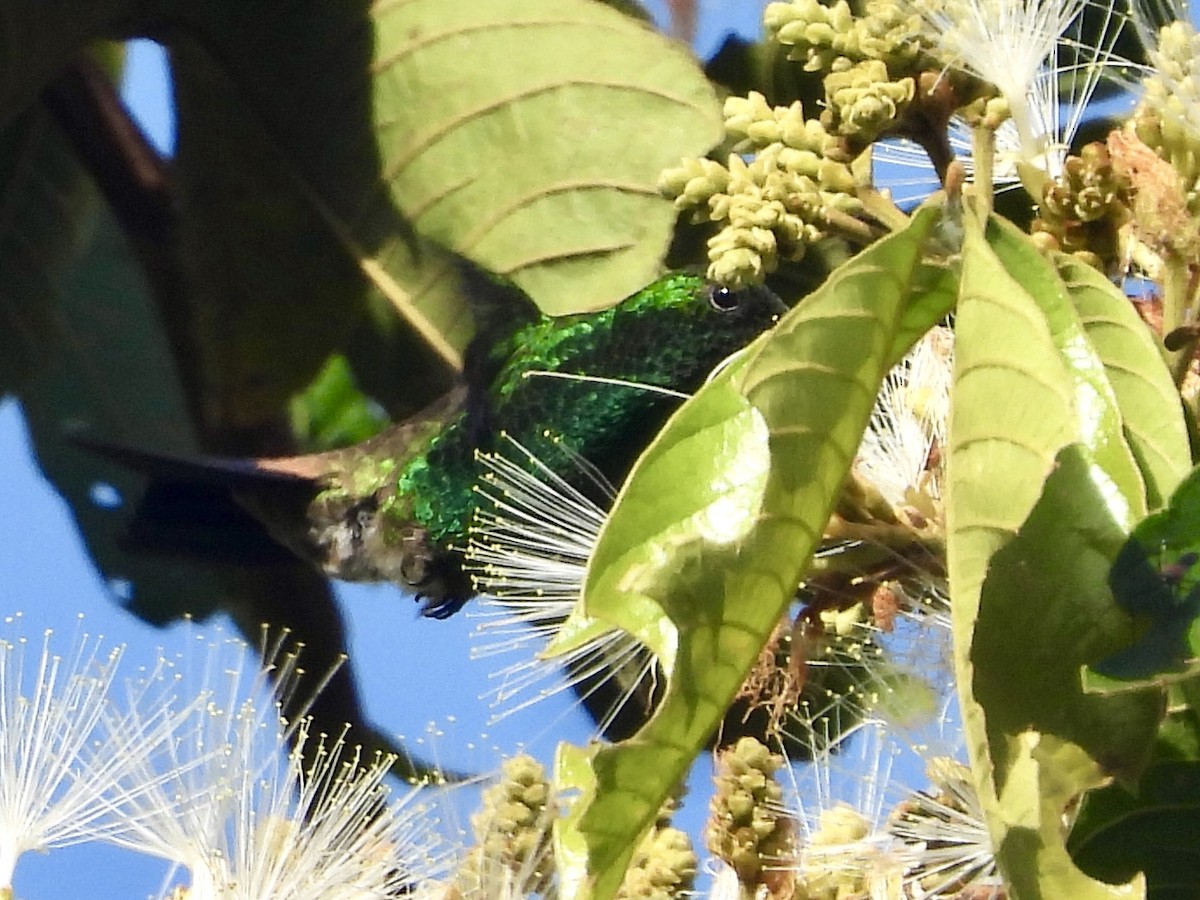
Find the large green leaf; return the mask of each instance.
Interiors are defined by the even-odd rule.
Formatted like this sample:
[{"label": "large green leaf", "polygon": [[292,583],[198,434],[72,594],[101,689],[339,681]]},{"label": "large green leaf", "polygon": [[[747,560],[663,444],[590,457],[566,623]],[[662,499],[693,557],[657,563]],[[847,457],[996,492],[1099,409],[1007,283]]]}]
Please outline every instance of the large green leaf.
[{"label": "large green leaf", "polygon": [[81,241],[97,200],[69,147],[48,112],[38,104],[0,130],[0,270],[4,273],[0,299],[0,393],[17,386],[48,358],[56,327],[52,301],[55,282]]},{"label": "large green leaf", "polygon": [[[44,103],[35,103],[0,130],[0,269],[4,278],[0,290],[0,393],[17,386],[49,359],[58,331],[53,301],[57,283],[86,240],[98,200],[86,172],[79,165],[74,151]],[[101,44],[92,47],[88,56],[114,75],[120,72],[125,54],[119,45]]]},{"label": "large green leaf", "polygon": [[151,36],[171,48],[179,133],[175,172],[180,192],[182,268],[188,333],[205,415],[218,428],[251,429],[274,415],[360,322],[368,290],[386,296],[411,329],[401,354],[424,359],[410,392],[416,404],[441,389],[469,339],[472,323],[453,268],[438,241],[513,279],[546,311],[560,313],[605,307],[638,289],[657,275],[674,227],[674,207],[656,191],[658,173],[681,157],[702,154],[721,138],[721,112],[709,84],[688,52],[627,16],[589,0],[378,3],[305,1],[289,7],[231,2],[195,4],[156,0],[133,7],[113,1],[70,18],[70,4],[10,4],[0,18],[8,84],[0,84],[0,109],[16,114],[87,39],[114,29]]},{"label": "large green leaf", "polygon": [[[969,694],[982,713],[968,727],[968,740],[985,765],[985,784],[980,790],[1000,864],[1017,897],[1113,896],[1113,892],[1065,865],[1063,818],[1069,801],[1115,776],[1131,784],[1146,756],[1162,711],[1161,693],[1152,691],[1104,695],[1085,692],[1080,668],[1126,645],[1135,634],[1130,619],[1115,604],[1107,584],[1107,570],[1125,534],[1111,519],[1091,464],[1077,443],[1062,449],[1041,498],[1015,538],[992,557],[968,651],[973,680],[959,692]],[[1073,753],[1041,757],[1032,747],[1053,738]],[[1093,762],[1089,767],[1072,762],[1066,771],[1049,771],[1046,767],[1081,757]],[[1053,812],[1045,788],[1052,783],[1064,794]],[[1029,809],[1042,810],[1037,820],[1028,818]]]},{"label": "large green leaf", "polygon": [[1055,260],[1091,343],[1102,360],[1107,378],[1118,402],[1126,439],[1138,462],[1146,485],[1147,503],[1150,510],[1161,508],[1192,466],[1185,421],[1177,391],[1152,334],[1121,290],[1093,267],[1066,255]]},{"label": "large green leaf", "polygon": [[451,367],[458,365],[472,326],[452,265],[429,237],[513,278],[548,312],[569,312],[611,305],[655,276],[672,232],[674,209],[656,190],[657,174],[681,156],[702,153],[720,138],[720,114],[711,89],[690,56],[641,24],[588,0],[534,4],[491,0],[481,3],[306,3],[282,16],[276,8],[238,3],[184,4],[163,0],[157,12],[188,23],[161,36],[173,49],[180,137],[177,165],[188,213],[185,223],[198,332],[219,418],[237,422],[258,417],[305,381],[359,317],[365,285],[387,297],[412,328]]},{"label": "large green leaf", "polygon": [[1124,898],[1128,900],[1145,895],[1145,878],[1139,873],[1129,873],[1123,883],[1111,884],[1091,879],[1080,871],[1064,846],[1062,837],[1064,814],[1078,799],[1079,786],[1102,784],[1106,778],[1097,762],[1077,746],[1052,735],[1028,731],[1017,735],[1011,741],[1008,756],[1013,771],[999,800],[1010,816],[1002,839],[994,843],[997,858],[1004,868],[1008,889],[1005,896],[1015,898]]},{"label": "large green leaf", "polygon": [[417,0],[376,5],[375,108],[384,178],[393,200],[419,230],[511,279],[551,315],[609,307],[653,279],[669,243],[675,216],[673,206],[657,194],[657,175],[682,156],[702,155],[722,138],[721,115],[713,92],[691,54],[634,20],[587,0],[488,0],[466,4]]},{"label": "large green leaf", "polygon": [[948,450],[948,547],[958,687],[973,772],[1002,870],[1017,897],[1129,897],[1129,889],[1095,882],[1071,866],[1063,844],[1062,817],[1066,803],[1112,774],[1133,777],[1156,725],[1161,703],[1153,693],[1107,698],[1084,694],[1079,669],[1132,639],[1132,624],[1114,603],[1105,577],[1133,519],[1144,512],[1143,485],[1124,437],[1113,390],[1055,271],[1022,233],[994,219],[987,227],[969,215],[956,323],[955,378]]},{"label": "large green leaf", "polygon": [[1135,794],[1117,785],[1089,794],[1071,835],[1070,846],[1073,858],[1087,871],[1109,882],[1126,881],[1144,871],[1149,900],[1186,900],[1200,895],[1200,765],[1194,759],[1186,761],[1162,761],[1148,769]]},{"label": "large green leaf", "polygon": [[[312,380],[329,354],[363,324],[369,284],[353,251],[348,253],[330,219],[337,202],[370,191],[378,165],[373,149],[369,108],[365,101],[330,110],[331,100],[320,90],[307,91],[308,106],[264,111],[259,95],[272,86],[256,71],[239,76],[240,57],[217,64],[205,46],[186,34],[173,40],[172,63],[178,130],[173,175],[178,197],[178,243],[194,368],[209,425],[249,429],[278,415],[290,396]],[[370,42],[341,37],[355,20],[352,5],[335,4],[307,26],[326,25],[321,54],[355,71],[369,64]],[[449,368],[439,373],[437,358],[425,353],[426,377],[405,385],[416,407],[448,384]],[[305,36],[301,22],[294,22],[274,33],[261,64]],[[418,355],[426,341],[410,329],[398,356]],[[443,340],[455,330],[449,317],[430,327],[430,334]],[[334,149],[323,145],[327,130],[337,128],[344,141]],[[463,311],[451,280],[447,310]],[[253,32],[231,31],[222,40],[251,39]],[[364,13],[358,13],[358,31],[370,34]],[[453,353],[460,351],[466,335],[460,326]],[[365,76],[355,88],[361,96],[370,89]],[[287,141],[286,129],[300,130],[300,136]],[[293,116],[280,125],[273,116]],[[406,273],[419,270],[410,260]],[[259,27],[254,17],[244,28]],[[248,89],[242,79],[257,79]]]},{"label": "large green leaf", "polygon": [[607,898],[615,892],[630,853],[667,794],[716,727],[764,642],[791,600],[857,448],[880,382],[889,367],[925,240],[941,211],[929,209],[919,212],[910,226],[861,253],[782,319],[776,328],[678,410],[627,479],[592,555],[582,604],[586,616],[636,635],[656,653],[669,682],[663,701],[650,722],[627,742],[591,750],[587,761],[566,752],[559,788],[582,792],[560,832],[569,896]]},{"label": "large green leaf", "polygon": [[1060,356],[1066,364],[1076,411],[1077,440],[1089,462],[1114,521],[1127,531],[1146,514],[1145,485],[1133,455],[1124,437],[1123,420],[1116,395],[1108,379],[1108,370],[1092,342],[1062,280],[1027,235],[1002,218],[993,216],[987,224],[988,246],[1005,269],[1019,281],[1020,288],[1034,300]]},{"label": "large green leaf", "polygon": [[119,22],[137,5],[133,0],[6,0],[0,7],[0,129],[33,106],[43,88],[89,44],[99,37],[113,37],[109,30],[112,23]]}]

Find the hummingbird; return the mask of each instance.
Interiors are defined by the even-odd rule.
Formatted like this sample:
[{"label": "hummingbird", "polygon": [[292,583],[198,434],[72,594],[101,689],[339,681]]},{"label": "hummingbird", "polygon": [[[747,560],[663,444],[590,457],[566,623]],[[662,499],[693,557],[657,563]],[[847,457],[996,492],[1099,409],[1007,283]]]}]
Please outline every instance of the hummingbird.
[{"label": "hummingbird", "polygon": [[607,310],[561,317],[542,316],[518,289],[469,266],[461,273],[479,328],[464,356],[463,381],[420,412],[351,447],[307,456],[247,459],[197,458],[165,460],[153,454],[83,441],[104,454],[140,468],[226,485],[279,543],[342,581],[393,582],[415,594],[425,616],[442,619],[459,610],[477,591],[463,565],[472,514],[478,502],[479,454],[495,451],[504,440],[546,447],[539,462],[568,480],[579,478],[578,458],[590,460],[604,477],[617,485],[684,395],[697,389],[717,365],[764,332],[787,308],[766,286],[733,291],[689,273],[671,272]]}]

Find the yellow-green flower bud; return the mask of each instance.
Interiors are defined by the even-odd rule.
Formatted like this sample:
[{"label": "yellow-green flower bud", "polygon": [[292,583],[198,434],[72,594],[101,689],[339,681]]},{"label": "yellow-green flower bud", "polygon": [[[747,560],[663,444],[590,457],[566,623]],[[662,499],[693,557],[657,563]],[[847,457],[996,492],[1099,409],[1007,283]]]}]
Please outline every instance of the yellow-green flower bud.
[{"label": "yellow-green flower bud", "polygon": [[670,900],[687,895],[694,884],[698,861],[687,833],[671,827],[655,827],[635,852],[617,896],[618,900]]},{"label": "yellow-green flower bud", "polygon": [[724,114],[726,131],[732,137],[746,137],[751,127],[760,122],[774,122],[773,110],[767,103],[764,95],[756,91],[751,91],[747,97],[731,96],[726,99],[724,106]]},{"label": "yellow-green flower bud", "polygon": [[816,0],[793,0],[793,3],[770,3],[764,13],[764,24],[768,34],[782,45],[791,47],[788,58],[805,61],[804,68],[809,71],[827,69],[837,58],[849,55],[855,59],[860,57],[855,30],[855,19],[845,0],[840,0],[831,6],[824,6]]},{"label": "yellow-green flower bud", "polygon": [[550,828],[554,814],[549,783],[542,766],[530,756],[522,754],[506,761],[502,770],[502,780],[484,792],[482,810],[471,819],[482,859],[478,864],[502,865],[521,876],[532,892],[542,892],[552,876],[553,858],[550,846]]},{"label": "yellow-green flower bud", "polygon": [[780,811],[782,790],[773,775],[784,764],[781,756],[772,753],[754,737],[743,737],[733,747],[720,753],[715,795],[712,800],[706,839],[708,849],[732,867],[743,885],[752,886],[760,884],[767,864],[789,860],[794,850],[791,823]]},{"label": "yellow-green flower bud", "polygon": [[684,159],[679,167],[665,170],[661,175],[659,181],[659,190],[664,196],[674,199],[676,208],[681,209],[693,208],[706,204],[712,195],[726,189],[730,179],[729,171],[718,163],[707,159]]},{"label": "yellow-green flower bud", "polygon": [[749,248],[735,246],[723,242],[723,233],[709,240],[709,254],[710,264],[707,270],[707,278],[736,290],[749,286],[762,283],[764,275],[774,269],[768,267],[760,254]]},{"label": "yellow-green flower bud", "polygon": [[899,117],[911,102],[915,93],[915,81],[910,77],[891,82],[885,63],[878,60],[867,60],[844,72],[833,72],[826,76],[825,85],[828,108],[826,113],[833,124],[831,130],[862,143],[869,142]]}]

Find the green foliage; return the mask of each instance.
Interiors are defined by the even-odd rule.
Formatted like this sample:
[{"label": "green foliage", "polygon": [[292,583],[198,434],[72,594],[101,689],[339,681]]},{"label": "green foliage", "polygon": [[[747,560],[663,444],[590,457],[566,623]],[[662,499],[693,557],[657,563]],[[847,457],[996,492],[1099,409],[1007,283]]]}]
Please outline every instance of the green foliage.
[{"label": "green foliage", "polygon": [[[654,277],[671,233],[675,213],[655,190],[659,172],[683,155],[706,151],[721,139],[721,123],[715,95],[689,55],[635,21],[594,3],[501,0],[448,7],[438,0],[377,5],[374,99],[381,149],[381,172],[393,200],[418,230],[514,281],[546,312],[557,315],[606,307],[641,288]],[[485,147],[513,147],[515,152],[490,154]]]},{"label": "green foliage", "polygon": [[1064,255],[1055,261],[1088,338],[1103,365],[1105,374],[1119,408],[1124,437],[1136,459],[1145,482],[1146,503],[1151,510],[1159,509],[1192,466],[1184,418],[1179,414],[1178,394],[1164,365],[1153,336],[1140,319],[1126,296],[1108,279],[1092,267]]},{"label": "green foliage", "polygon": [[47,346],[54,336],[54,317],[50,298],[63,266],[75,251],[97,199],[47,110],[30,109],[0,134],[0,206],[9,211],[0,227],[0,254],[6,273],[4,289],[0,294],[0,328],[6,336],[0,356],[0,392],[8,392],[28,377],[47,356]]},{"label": "green foliage", "polygon": [[988,817],[999,864],[1021,896],[1103,896],[1117,890],[1087,879],[1068,864],[1060,821],[1067,801],[1102,782],[1101,770],[1134,779],[1157,723],[1160,701],[1152,692],[1111,698],[1084,694],[1079,669],[1132,639],[1132,624],[1116,607],[1106,585],[1107,572],[1129,528],[1145,510],[1142,482],[1125,439],[1114,391],[1057,274],[1022,234],[994,220],[968,224],[956,325],[956,368],[948,467],[950,486],[948,559],[951,573],[958,686],[977,788]]},{"label": "green foliage", "polygon": [[[985,150],[1018,94],[998,105],[981,75],[927,67],[946,47],[914,13],[888,4],[776,4],[776,15],[839,17],[839,32],[804,29],[810,72],[784,60],[780,43],[727,49],[716,70],[756,97],[754,122],[820,143],[809,156],[732,156],[729,197],[694,174],[722,169],[700,154],[754,149],[723,130],[716,92],[692,57],[641,22],[593,0],[499,0],[260,4],[166,0],[77,4],[17,0],[0,13],[0,272],[0,389],[18,392],[43,469],[68,503],[100,571],[149,622],[231,608],[243,627],[281,618],[328,659],[342,651],[341,625],[325,578],[289,556],[255,567],[227,556],[230,530],[153,531],[209,558],[181,561],[139,549],[138,516],[161,495],[152,479],[84,454],[67,434],[170,452],[272,453],[356,443],[381,428],[380,404],[399,416],[420,408],[452,384],[476,326],[454,260],[461,255],[510,280],[551,316],[608,308],[653,280],[671,257],[702,265],[705,252],[656,187],[666,168],[703,218],[733,203],[742,239],[773,266],[776,287],[818,279],[781,248],[802,219],[815,252],[844,263],[684,403],[633,466],[590,556],[583,595],[550,648],[560,654],[613,629],[629,633],[655,655],[663,677],[656,709],[634,737],[614,745],[560,746],[554,784],[537,777],[537,889],[575,900],[610,900],[672,791],[718,728],[773,635],[823,574],[882,589],[911,548],[870,540],[816,573],[809,564],[853,508],[889,534],[918,529],[952,613],[954,675],[974,787],[1011,898],[1194,896],[1200,766],[1200,470],[1194,470],[1185,411],[1187,356],[1177,355],[1174,380],[1162,345],[1100,265],[1115,273],[1116,235],[1165,287],[1167,321],[1189,341],[1199,307],[1192,262],[1141,234],[1131,197],[1183,215],[1164,184],[1134,181],[1175,161],[1143,143],[1133,164],[1101,149],[1105,229],[1076,228],[1083,257],[1060,254],[1049,231],[1031,237],[1018,226],[1045,197],[1017,195],[1011,220],[992,214],[991,185],[955,186],[944,125],[967,110]],[[170,48],[179,130],[163,235],[141,234],[85,140],[39,98],[93,41],[150,35]],[[952,312],[955,349],[949,436],[919,459],[919,479],[946,463],[942,492],[891,502],[848,478],[888,370]],[[908,216],[871,190],[866,146],[876,135],[918,138],[936,160],[947,193]],[[1090,4],[1059,93],[1090,66],[1083,41],[1101,42],[1110,25],[1103,4]],[[573,798],[555,828],[557,866],[542,856],[554,796]],[[801,197],[791,177],[817,163],[838,177]],[[670,842],[680,872],[655,876],[677,886],[690,879],[692,857]],[[737,852],[743,882],[764,870],[749,844]],[[831,56],[837,34],[855,45],[852,71]],[[882,115],[865,130],[846,125],[861,103]],[[1018,162],[1048,185],[1053,166]]]},{"label": "green foliage", "polygon": [[[778,326],[680,408],[640,460],[622,490],[591,559],[581,608],[588,616],[633,633],[655,652],[669,680],[666,696],[648,725],[625,743],[589,750],[586,763],[572,752],[560,772],[560,785],[582,792],[561,830],[564,845],[586,849],[586,859],[567,881],[584,897],[611,898],[631,853],[665,797],[717,725],[762,646],[789,603],[817,543],[863,431],[880,382],[892,362],[923,246],[941,213],[933,208],[920,212],[909,227],[862,252],[781,320]],[[682,486],[677,473],[691,473]]]},{"label": "green foliage", "polygon": [[302,447],[310,451],[321,451],[351,445],[367,439],[379,432],[387,423],[386,418],[356,386],[353,374],[345,357],[335,354],[327,363],[305,392],[296,396],[289,405],[292,429]]},{"label": "green foliage", "polygon": [[1200,838],[1200,768],[1193,757],[1187,761],[1161,761],[1148,768],[1135,793],[1115,785],[1089,795],[1072,831],[1069,847],[1076,862],[1093,876],[1112,883],[1127,881],[1144,871],[1148,897],[1155,900],[1196,896],[1200,883],[1195,864],[1195,849]]},{"label": "green foliage", "polygon": [[[1194,470],[1172,495],[1169,507],[1141,521],[1120,550],[1112,566],[1109,582],[1118,606],[1144,626],[1135,644],[1096,664],[1096,673],[1118,681],[1121,687],[1140,683],[1159,684],[1195,674],[1200,650],[1200,573],[1195,570],[1200,557],[1200,470]],[[1104,679],[1097,679],[1096,687],[1104,688]]]}]

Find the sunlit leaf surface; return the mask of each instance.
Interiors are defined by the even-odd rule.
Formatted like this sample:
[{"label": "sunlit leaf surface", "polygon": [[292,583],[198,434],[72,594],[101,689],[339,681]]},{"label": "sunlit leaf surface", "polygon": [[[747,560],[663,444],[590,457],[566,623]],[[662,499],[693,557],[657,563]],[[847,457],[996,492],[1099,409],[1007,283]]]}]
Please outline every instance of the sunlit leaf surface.
[{"label": "sunlit leaf surface", "polygon": [[956,369],[949,446],[948,544],[959,695],[975,778],[1001,868],[1022,896],[1129,897],[1128,889],[1095,882],[1072,866],[1063,846],[1061,818],[1068,800],[1103,782],[1106,774],[1134,776],[1157,722],[1161,701],[1153,694],[1100,697],[1083,693],[1080,668],[1130,640],[1132,622],[1114,605],[1105,576],[1131,522],[1144,508],[1143,486],[1124,438],[1114,392],[1053,267],[1040,257],[1027,237],[994,220],[987,228],[969,216],[956,325]]},{"label": "sunlit leaf surface", "polygon": [[626,483],[592,557],[583,602],[586,615],[633,633],[657,653],[669,682],[664,701],[650,722],[628,742],[593,750],[589,767],[575,760],[562,785],[582,792],[559,839],[574,852],[567,879],[577,896],[611,897],[635,842],[714,729],[764,642],[793,596],[855,452],[894,347],[911,293],[923,243],[941,213],[927,208],[904,230],[867,249],[780,321],[779,325],[681,408],[645,454]]}]

